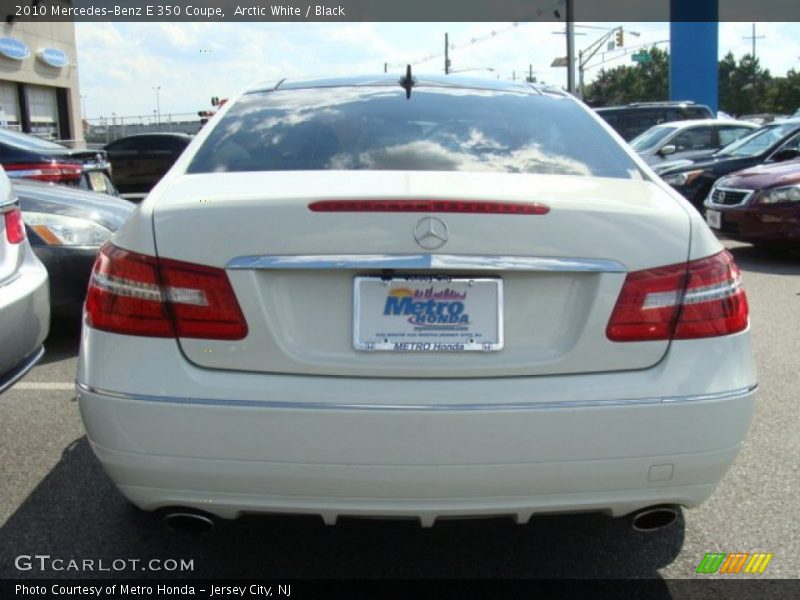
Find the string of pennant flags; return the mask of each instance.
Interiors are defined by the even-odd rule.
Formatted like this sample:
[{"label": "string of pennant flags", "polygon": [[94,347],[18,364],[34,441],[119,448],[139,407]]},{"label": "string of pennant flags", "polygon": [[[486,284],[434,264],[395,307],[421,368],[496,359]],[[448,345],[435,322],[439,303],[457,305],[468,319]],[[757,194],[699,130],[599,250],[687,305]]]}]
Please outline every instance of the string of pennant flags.
[{"label": "string of pennant flags", "polygon": [[[485,34],[473,37],[466,41],[457,43],[450,43],[447,48],[451,51],[466,48],[498,37],[515,30],[520,26],[527,23],[513,22],[503,27],[489,31]],[[402,68],[409,64],[415,66],[434,59],[441,58],[444,56],[444,51],[438,51],[422,56],[412,61],[406,61],[386,64],[387,68]],[[563,4],[563,0],[554,3],[550,9],[546,9],[540,8],[535,11],[536,16],[539,17],[547,12],[551,12]]]}]

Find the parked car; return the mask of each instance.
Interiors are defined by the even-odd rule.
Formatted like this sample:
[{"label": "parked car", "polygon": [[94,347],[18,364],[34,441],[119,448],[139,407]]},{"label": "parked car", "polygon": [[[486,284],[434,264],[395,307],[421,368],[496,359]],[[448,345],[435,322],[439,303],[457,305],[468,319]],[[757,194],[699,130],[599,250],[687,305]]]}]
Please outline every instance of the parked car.
[{"label": "parked car", "polygon": [[27,373],[40,359],[44,353],[43,342],[49,331],[48,272],[32,251],[26,236],[22,215],[11,184],[4,171],[0,167],[0,341],[0,393],[4,392]]},{"label": "parked car", "polygon": [[596,108],[596,112],[605,120],[627,141],[632,140],[639,135],[654,126],[663,123],[684,120],[713,119],[714,115],[708,106],[687,102],[650,102],[632,103],[628,105]]},{"label": "parked car", "polygon": [[133,212],[135,205],[126,200],[58,185],[18,181],[15,187],[33,251],[46,267],[49,274],[51,311],[54,316],[71,317],[80,316],[93,263],[100,248]]},{"label": "parked car", "polygon": [[632,148],[651,166],[670,160],[683,159],[694,159],[711,154],[757,128],[755,124],[747,122],[730,120],[704,119],[672,122],[654,126],[638,136],[631,143]]},{"label": "parked car", "polygon": [[765,246],[789,246],[800,249],[800,159],[776,164],[761,165],[733,173],[718,180],[706,200],[706,219],[711,228],[731,238]]},{"label": "parked car", "polygon": [[0,162],[9,177],[13,179],[30,179],[43,182],[65,184],[93,191],[115,195],[116,191],[111,181],[111,166],[103,150],[77,150],[27,134],[0,127]]},{"label": "parked car", "polygon": [[746,302],[737,267],[698,213],[639,166],[635,153],[611,135],[592,111],[563,91],[520,83],[406,75],[265,83],[228,104],[209,122],[154,191],[100,252],[88,291],[76,387],[91,447],[123,494],[142,509],[166,509],[171,520],[261,512],[312,513],[332,524],[340,515],[409,516],[428,526],[438,517],[507,514],[525,522],[532,514],[575,511],[634,516],[635,526],[649,529],[672,522],[678,505],[695,506],[709,496],[737,454],[753,411],[756,388]]},{"label": "parked car", "polygon": [[656,172],[700,210],[714,183],[721,177],[730,173],[763,163],[776,163],[800,157],[800,119],[793,119],[767,125],[756,130],[709,156],[694,160],[684,160],[672,164],[666,163],[656,166]]},{"label": "parked car", "polygon": [[772,113],[759,113],[755,114],[747,114],[739,116],[740,120],[751,122],[760,126],[766,125],[775,121],[777,117]]},{"label": "parked car", "polygon": [[116,140],[104,146],[113,167],[115,184],[120,194],[142,196],[148,193],[170,168],[193,137],[182,133],[147,133],[128,136]]}]

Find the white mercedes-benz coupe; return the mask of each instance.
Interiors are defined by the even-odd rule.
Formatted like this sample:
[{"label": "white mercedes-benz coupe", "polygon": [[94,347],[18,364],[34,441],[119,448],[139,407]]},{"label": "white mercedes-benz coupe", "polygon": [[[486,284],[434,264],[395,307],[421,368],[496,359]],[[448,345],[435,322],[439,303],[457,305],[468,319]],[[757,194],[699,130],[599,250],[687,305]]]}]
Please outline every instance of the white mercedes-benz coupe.
[{"label": "white mercedes-benz coupe", "polygon": [[710,495],[742,447],[757,391],[746,302],[738,268],[692,207],[661,180],[590,110],[563,92],[529,84],[407,75],[282,82],[254,87],[216,114],[121,230],[101,249],[88,291],[76,385],[88,438],[104,468],[125,496],[142,509],[232,518],[250,512],[318,514],[329,524],[341,516],[413,517],[430,526],[438,517],[509,515],[524,523],[531,515],[573,511],[639,515],[642,528],[666,524],[678,506],[695,507]]}]

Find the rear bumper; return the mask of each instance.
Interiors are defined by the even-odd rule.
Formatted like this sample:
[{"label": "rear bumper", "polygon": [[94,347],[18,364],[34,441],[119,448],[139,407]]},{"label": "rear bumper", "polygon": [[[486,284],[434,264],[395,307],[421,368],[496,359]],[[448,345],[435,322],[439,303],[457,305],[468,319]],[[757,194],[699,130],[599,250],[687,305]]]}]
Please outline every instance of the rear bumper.
[{"label": "rear bumper", "polygon": [[39,346],[30,354],[26,356],[14,367],[0,376],[0,395],[25,376],[39,361],[43,357],[45,350],[43,346]]},{"label": "rear bumper", "polygon": [[[620,515],[655,504],[678,504],[693,508],[708,497],[735,458],[752,411],[754,390],[725,399],[666,405],[631,405],[491,411],[383,411],[250,408],[157,403],[134,398],[123,399],[79,389],[81,406],[92,447],[112,479],[132,502],[148,510],[166,506],[188,506],[231,518],[245,512],[319,513],[330,523],[341,515],[418,517],[425,525],[442,516],[511,514],[523,522],[536,513],[594,511]],[[159,448],[119,449],[108,446],[125,446],[147,428],[149,438],[170,439]],[[119,423],[119,432],[107,434],[107,422]],[[127,443],[114,442],[117,433],[128,436]]]},{"label": "rear bumper", "polygon": [[[245,512],[314,513],[331,523],[340,515],[417,517],[426,525],[443,516],[511,514],[523,522],[536,513],[599,511],[619,516],[655,504],[697,505],[711,494],[740,449],[753,409],[756,392],[748,332],[715,340],[676,344],[662,363],[645,371],[574,376],[464,380],[371,379],[244,374],[199,369],[184,361],[172,340],[134,340],[85,328],[77,385],[82,417],[91,443],[103,466],[125,495],[143,509],[185,505],[230,518]],[[128,382],[119,379],[125,357]],[[685,395],[687,386],[700,392]]]},{"label": "rear bumper", "polygon": [[34,357],[40,349],[49,329],[49,297],[47,272],[30,250],[26,250],[27,254],[24,263],[14,278],[0,285],[0,374],[0,392],[25,374],[35,363]]}]

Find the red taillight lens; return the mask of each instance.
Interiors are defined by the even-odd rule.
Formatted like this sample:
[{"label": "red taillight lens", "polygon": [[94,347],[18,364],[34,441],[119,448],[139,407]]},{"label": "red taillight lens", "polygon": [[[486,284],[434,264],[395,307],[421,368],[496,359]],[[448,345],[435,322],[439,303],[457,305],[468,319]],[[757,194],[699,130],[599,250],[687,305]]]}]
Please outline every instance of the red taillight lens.
[{"label": "red taillight lens", "polygon": [[82,164],[78,163],[41,162],[43,163],[10,164],[3,165],[9,177],[31,179],[48,182],[76,182],[80,179],[83,168]]},{"label": "red taillight lens", "polygon": [[747,328],[749,311],[746,295],[741,285],[741,277],[739,269],[729,252],[725,251],[711,257],[689,263],[689,277],[682,303],[680,315],[675,332],[675,339],[687,339],[718,336],[739,332]]},{"label": "red taillight lens", "polygon": [[243,339],[247,334],[247,326],[225,271],[221,269],[169,260],[161,259],[159,265],[162,281],[175,327],[176,337],[234,340]]},{"label": "red taillight lens", "polygon": [[233,340],[244,338],[247,334],[247,326],[224,270],[143,255],[123,250],[108,243],[102,247],[95,263],[86,300],[87,323],[94,328],[123,334],[160,337],[178,337]]},{"label": "red taillight lens", "polygon": [[313,212],[428,212],[451,213],[502,214],[527,215],[543,215],[548,213],[550,208],[544,204],[536,203],[460,200],[410,200],[331,200],[317,201],[309,204],[309,209]]},{"label": "red taillight lens", "polygon": [[14,208],[4,214],[6,236],[9,243],[14,244],[18,244],[25,240],[26,236],[25,229],[21,212],[19,208]]},{"label": "red taillight lens", "polygon": [[690,339],[726,335],[745,330],[748,322],[748,305],[740,280],[740,272],[729,252],[725,251],[704,259],[628,274],[607,327],[607,337],[615,342],[648,341],[672,339]]}]

